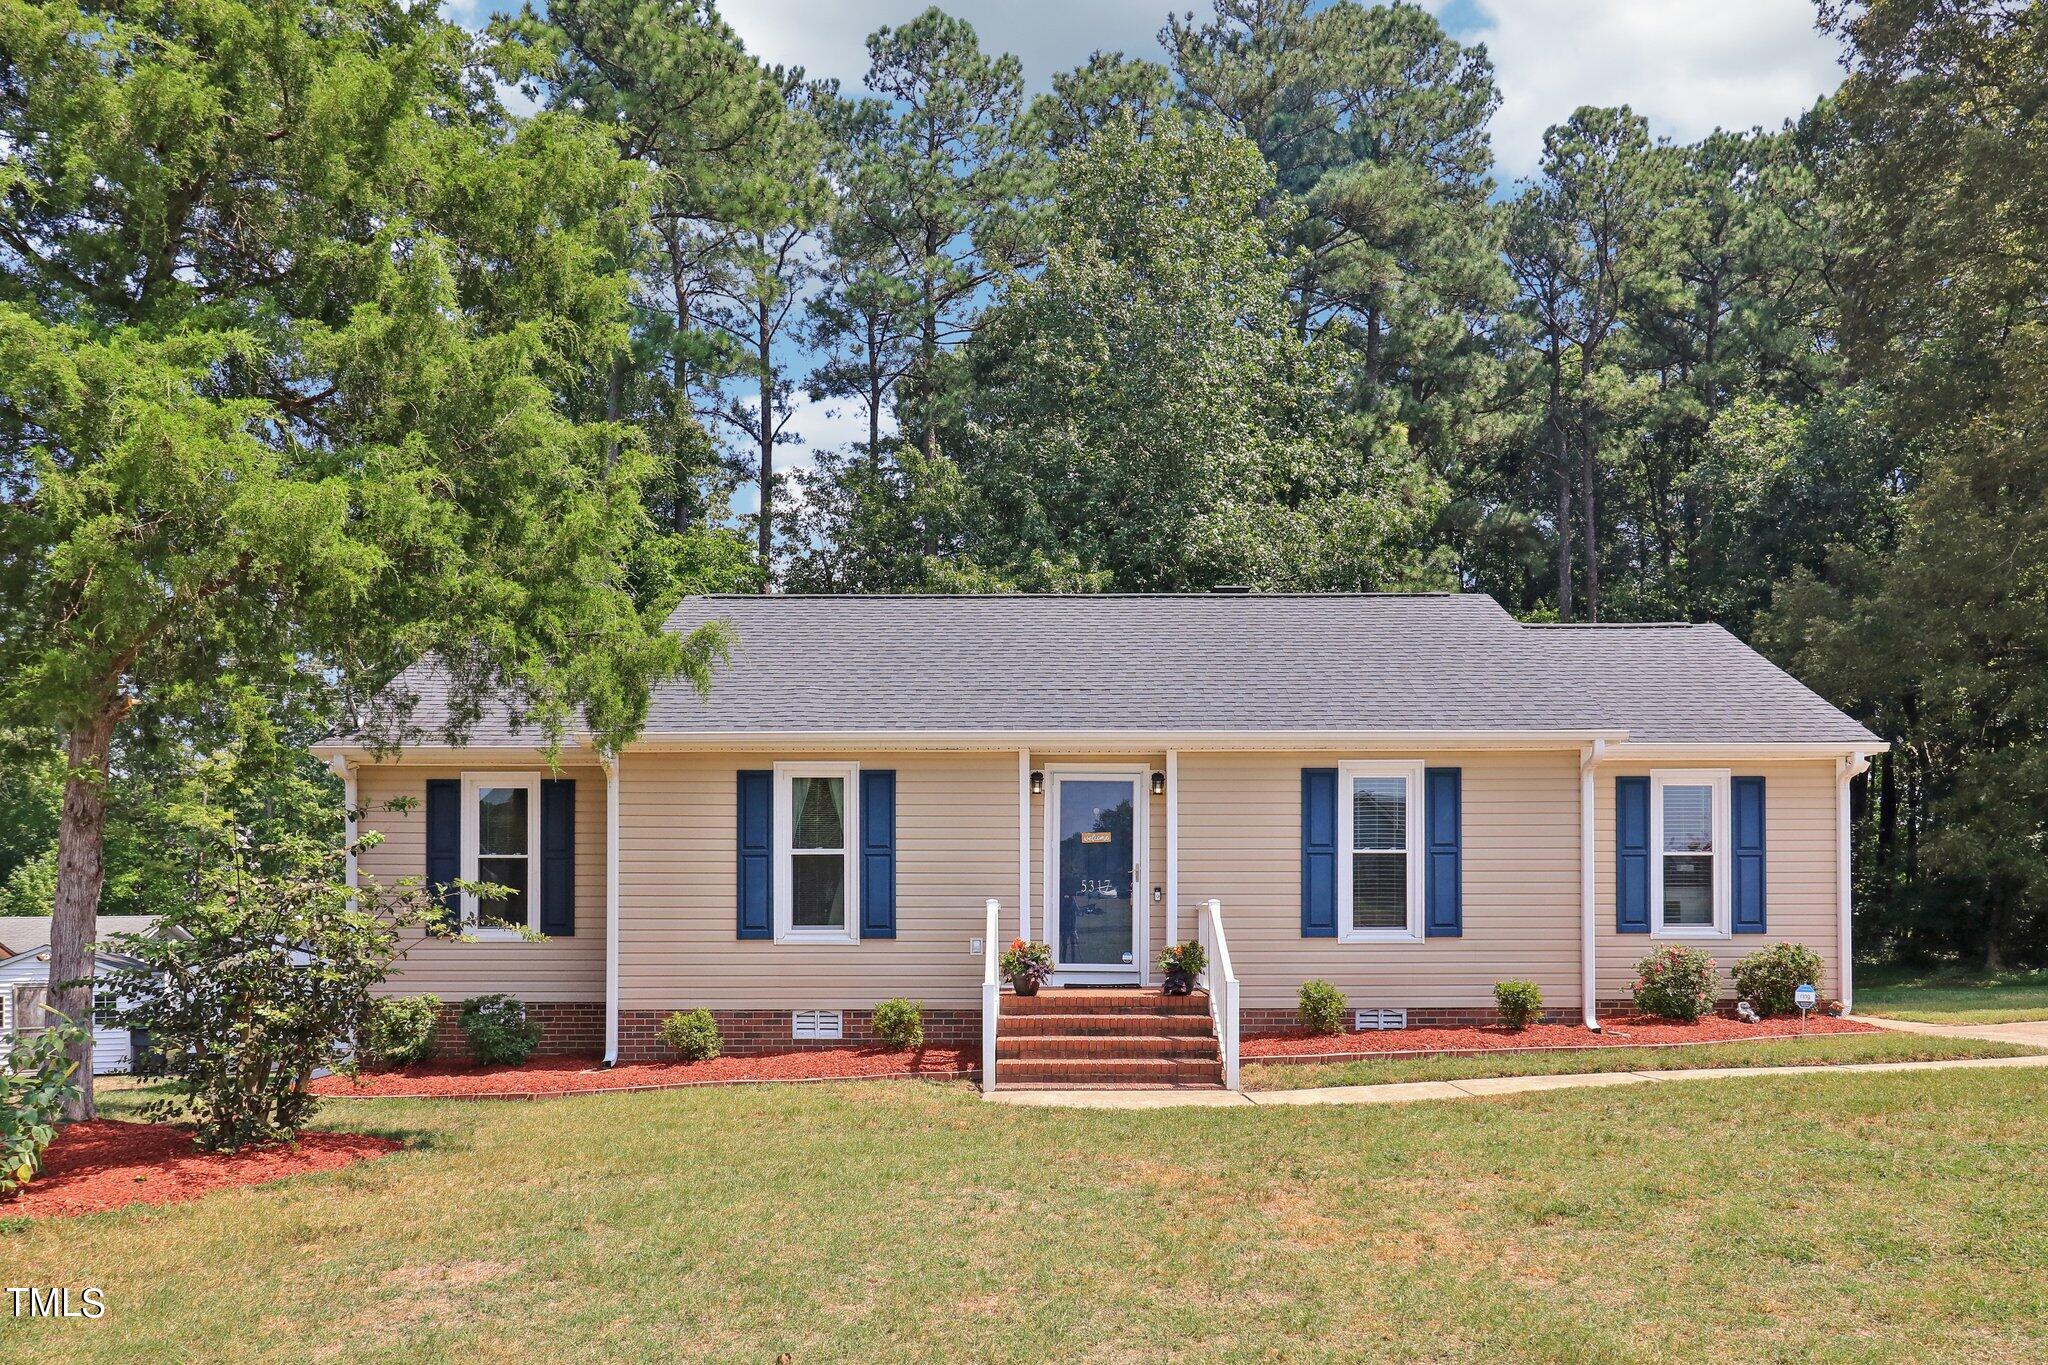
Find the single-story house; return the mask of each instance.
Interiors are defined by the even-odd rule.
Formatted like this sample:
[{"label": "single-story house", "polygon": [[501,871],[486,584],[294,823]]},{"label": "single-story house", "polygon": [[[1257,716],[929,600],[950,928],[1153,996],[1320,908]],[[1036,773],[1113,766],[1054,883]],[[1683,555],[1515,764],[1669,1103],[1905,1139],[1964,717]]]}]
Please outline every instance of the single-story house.
[{"label": "single-story house", "polygon": [[[51,918],[47,917],[9,917],[0,917],[0,1056],[12,1045],[18,1029],[36,1030],[43,1024],[41,1011],[50,983]],[[108,1022],[103,1014],[94,1023],[93,1071],[97,1074],[123,1073],[132,1068],[134,1049],[131,1031]],[[95,931],[101,940],[116,934],[148,934],[158,931],[158,919],[152,916],[99,915]],[[127,967],[138,965],[132,957],[102,949],[95,953],[95,962]]]},{"label": "single-story house", "polygon": [[[458,748],[432,741],[381,754],[359,736],[318,745],[382,837],[359,868],[381,880],[478,878],[517,889],[489,911],[529,926],[418,944],[391,987],[444,999],[510,991],[538,1011],[548,1049],[632,1060],[661,1055],[654,1030],[670,1011],[708,1006],[734,1052],[869,1037],[869,1011],[892,996],[922,1000],[932,1041],[983,1044],[984,1080],[1234,1080],[1237,1033],[1289,1025],[1304,980],[1334,982],[1367,1027],[1491,1019],[1496,981],[1535,980],[1551,1014],[1585,1020],[1628,1003],[1634,961],[1667,942],[1706,948],[1724,968],[1771,941],[1808,943],[1826,960],[1822,993],[1850,1003],[1849,782],[1885,743],[1717,625],[1524,625],[1485,595],[1216,593],[1167,595],[735,596],[686,599],[669,628],[728,622],[736,644],[704,697],[681,681],[656,689],[644,733],[616,754],[571,739],[552,767],[535,734],[487,716]],[[1185,1025],[1153,1020],[1129,1049],[1081,1043],[1116,1029],[1080,1015],[1138,1007],[1108,991],[1156,985],[1162,948],[1198,936],[1211,948],[1202,1038],[1183,1043]],[[1013,1003],[995,980],[993,956],[1014,937],[1051,944],[1060,985],[1099,988]],[[430,665],[397,680],[422,728],[446,720],[448,692]]]}]

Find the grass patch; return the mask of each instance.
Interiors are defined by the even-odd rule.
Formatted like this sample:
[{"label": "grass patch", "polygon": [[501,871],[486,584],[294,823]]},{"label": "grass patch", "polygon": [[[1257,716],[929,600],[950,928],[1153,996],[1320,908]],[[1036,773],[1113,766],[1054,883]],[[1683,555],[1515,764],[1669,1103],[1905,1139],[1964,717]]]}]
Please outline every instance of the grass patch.
[{"label": "grass patch", "polygon": [[1950,966],[1934,969],[1906,967],[1858,967],[1855,1000],[1857,1012],[1917,1022],[1953,1024],[1984,1024],[2048,1020],[2048,970],[1989,975]]},{"label": "grass patch", "polygon": [[2048,1359],[2048,1070],[1960,1071],[1744,1080],[1409,1106],[1073,1111],[983,1105],[964,1087],[909,1083],[760,1087],[585,1097],[526,1104],[362,1100],[328,1107],[322,1123],[405,1137],[415,1149],[336,1172],[172,1206],[45,1223],[0,1222],[0,1257],[12,1284],[99,1286],[109,1307],[100,1321],[0,1319],[0,1358],[52,1362],[153,1359],[687,1359],[912,1361],[1089,1359],[1850,1360]]},{"label": "grass patch", "polygon": [[2012,1044],[1894,1033],[1839,1035],[1639,1049],[1609,1048],[1494,1053],[1476,1055],[1366,1058],[1344,1063],[1301,1065],[1245,1064],[1243,1078],[1245,1089],[1271,1090],[1498,1077],[1659,1070],[1940,1060],[2025,1055],[2039,1049]]}]

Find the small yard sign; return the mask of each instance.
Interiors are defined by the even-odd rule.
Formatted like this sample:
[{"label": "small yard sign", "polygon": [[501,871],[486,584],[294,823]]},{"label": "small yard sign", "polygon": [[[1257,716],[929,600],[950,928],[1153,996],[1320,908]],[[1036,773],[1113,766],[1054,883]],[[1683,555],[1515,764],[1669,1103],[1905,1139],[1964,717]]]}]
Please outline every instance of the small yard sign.
[{"label": "small yard sign", "polygon": [[1810,984],[1801,984],[1795,991],[1795,1004],[1803,1012],[1810,1011],[1817,1004],[1817,993],[1815,987]]}]

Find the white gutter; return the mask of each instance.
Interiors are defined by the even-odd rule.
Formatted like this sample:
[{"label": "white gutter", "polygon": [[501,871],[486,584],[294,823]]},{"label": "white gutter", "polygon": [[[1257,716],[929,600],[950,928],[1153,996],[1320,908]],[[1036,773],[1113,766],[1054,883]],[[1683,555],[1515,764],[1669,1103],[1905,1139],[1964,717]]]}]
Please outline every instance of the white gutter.
[{"label": "white gutter", "polygon": [[344,836],[345,856],[344,873],[345,883],[351,893],[347,905],[352,911],[357,903],[354,894],[359,885],[359,873],[356,846],[358,835],[358,779],[345,755],[337,752],[328,759],[329,767],[341,778],[344,788]]},{"label": "white gutter", "polygon": [[604,1066],[614,1066],[618,1059],[619,1015],[619,830],[620,754],[614,753],[600,759],[606,774],[606,917]]},{"label": "white gutter", "polygon": [[1860,752],[1837,760],[1837,827],[1838,933],[1839,970],[1841,981],[1840,1000],[1845,1013],[1853,1012],[1853,896],[1850,803],[1852,782],[1855,777],[1868,769],[1869,761],[1865,753]]},{"label": "white gutter", "polygon": [[1597,1012],[1596,929],[1596,905],[1594,866],[1595,844],[1594,769],[1605,755],[1605,740],[1595,739],[1582,750],[1580,767],[1581,863],[1581,906],[1582,1016],[1585,1027],[1594,1032],[1601,1032]]}]

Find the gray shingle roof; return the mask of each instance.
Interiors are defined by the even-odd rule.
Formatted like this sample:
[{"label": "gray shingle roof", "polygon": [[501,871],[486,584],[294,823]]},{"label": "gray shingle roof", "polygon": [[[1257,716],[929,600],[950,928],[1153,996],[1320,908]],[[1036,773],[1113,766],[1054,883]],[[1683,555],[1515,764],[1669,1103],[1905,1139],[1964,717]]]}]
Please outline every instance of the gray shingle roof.
[{"label": "gray shingle roof", "polygon": [[[15,955],[35,949],[47,948],[50,943],[51,918],[47,916],[0,916],[0,955]],[[146,934],[157,924],[157,917],[136,915],[99,915],[96,920],[97,936],[102,939],[115,934]]]},{"label": "gray shingle roof", "polygon": [[[723,619],[736,635],[732,659],[717,670],[707,698],[678,681],[656,690],[647,734],[971,731],[1552,731],[1623,730],[1642,743],[1876,743],[1876,737],[1717,625],[1550,627],[1521,625],[1484,594],[1263,594],[1238,595],[733,596],[686,599],[669,618],[671,630]],[[414,722],[431,728],[445,712],[431,671],[416,670],[403,682],[422,697]],[[475,742],[514,737],[499,720],[478,727]]]}]

